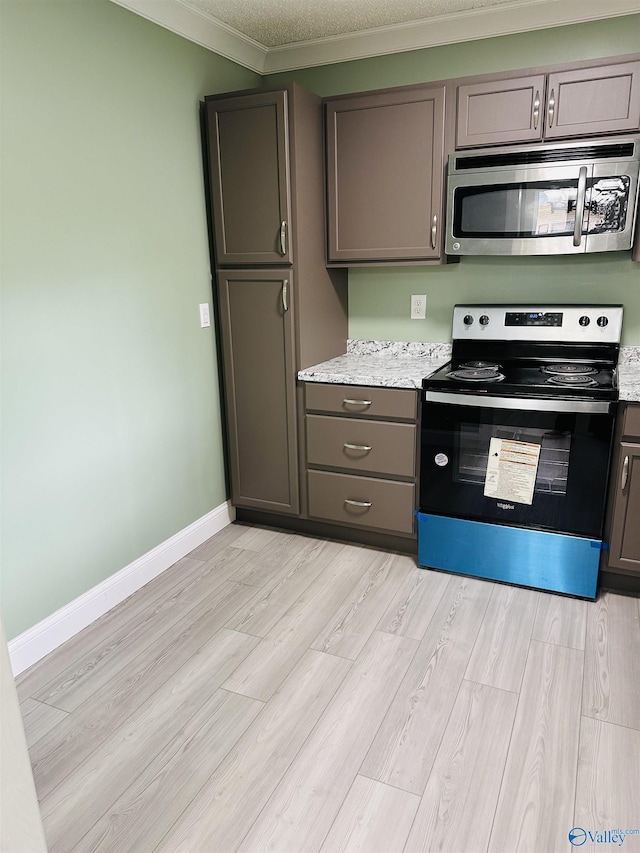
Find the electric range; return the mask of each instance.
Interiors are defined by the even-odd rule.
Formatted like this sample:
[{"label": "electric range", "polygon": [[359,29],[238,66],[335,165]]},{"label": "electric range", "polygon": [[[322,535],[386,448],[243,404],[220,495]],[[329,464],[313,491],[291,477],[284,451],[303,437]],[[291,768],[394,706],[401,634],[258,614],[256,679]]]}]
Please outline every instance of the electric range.
[{"label": "electric range", "polygon": [[424,380],[421,407],[421,457],[418,526],[418,565],[591,598],[595,597],[603,524],[617,398],[616,372],[622,325],[621,305],[461,305],[454,307],[452,361]]}]

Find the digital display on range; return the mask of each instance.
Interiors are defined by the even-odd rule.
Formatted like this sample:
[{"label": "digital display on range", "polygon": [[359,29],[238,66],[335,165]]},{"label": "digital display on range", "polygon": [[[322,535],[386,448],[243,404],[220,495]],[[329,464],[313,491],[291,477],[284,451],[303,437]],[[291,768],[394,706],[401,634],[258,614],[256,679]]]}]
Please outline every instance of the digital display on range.
[{"label": "digital display on range", "polygon": [[563,312],[507,312],[505,315],[505,326],[530,327],[530,326],[541,327],[558,327],[562,326],[563,316]]}]

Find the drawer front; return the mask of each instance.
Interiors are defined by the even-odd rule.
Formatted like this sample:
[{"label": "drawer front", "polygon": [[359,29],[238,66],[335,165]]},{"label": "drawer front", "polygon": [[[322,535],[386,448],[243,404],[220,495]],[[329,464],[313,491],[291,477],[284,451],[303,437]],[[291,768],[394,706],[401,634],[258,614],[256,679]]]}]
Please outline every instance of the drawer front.
[{"label": "drawer front", "polygon": [[309,504],[309,515],[314,518],[340,522],[355,526],[369,527],[409,534],[414,532],[415,493],[413,484],[313,470],[308,472]]},{"label": "drawer front", "polygon": [[306,411],[323,411],[354,416],[382,417],[392,419],[415,420],[417,416],[417,391],[388,388],[377,388],[335,384],[306,383]]},{"label": "drawer front", "polygon": [[624,417],[624,434],[629,436],[640,437],[640,405],[627,404]]},{"label": "drawer front", "polygon": [[415,477],[416,429],[414,424],[390,423],[381,421],[313,415],[307,415],[307,460],[309,465],[320,465],[366,472],[386,474],[401,477]]}]

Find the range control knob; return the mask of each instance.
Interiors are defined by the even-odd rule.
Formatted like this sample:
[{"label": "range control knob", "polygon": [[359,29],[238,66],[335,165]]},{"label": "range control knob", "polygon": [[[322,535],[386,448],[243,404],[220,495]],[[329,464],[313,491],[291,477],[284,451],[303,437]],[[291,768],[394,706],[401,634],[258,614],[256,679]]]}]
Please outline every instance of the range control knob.
[{"label": "range control knob", "polygon": [[607,317],[603,315],[597,318],[597,324],[600,328],[604,328],[608,325],[609,321]]},{"label": "range control knob", "polygon": [[584,315],[580,317],[578,321],[580,326],[585,327],[589,326],[590,322],[590,318],[588,316]]},{"label": "range control knob", "polygon": [[473,316],[468,314],[464,316],[463,321],[464,325],[466,326],[470,326],[473,324],[474,320]]},{"label": "range control knob", "polygon": [[482,315],[479,319],[480,324],[483,326],[489,325],[490,319],[487,315]]}]

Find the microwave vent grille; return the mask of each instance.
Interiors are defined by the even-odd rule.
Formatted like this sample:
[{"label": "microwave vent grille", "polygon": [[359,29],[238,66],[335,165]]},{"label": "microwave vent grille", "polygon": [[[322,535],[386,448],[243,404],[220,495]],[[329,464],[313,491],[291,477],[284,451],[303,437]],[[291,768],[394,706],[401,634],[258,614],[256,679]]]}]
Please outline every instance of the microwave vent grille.
[{"label": "microwave vent grille", "polygon": [[635,151],[634,142],[626,143],[594,144],[589,146],[527,150],[522,150],[507,152],[495,152],[490,154],[464,155],[456,155],[454,161],[456,171],[506,167],[518,167],[529,165],[557,163],[578,160],[582,161],[634,159]]}]

